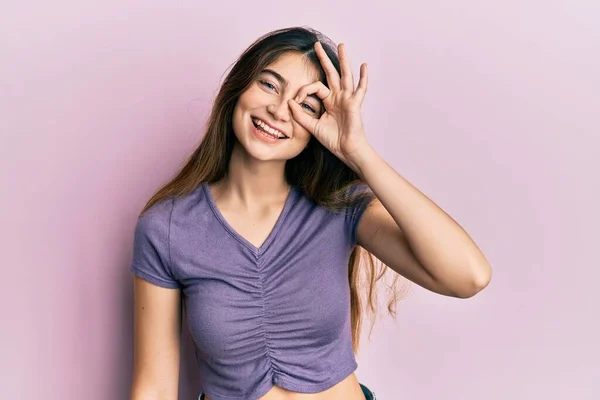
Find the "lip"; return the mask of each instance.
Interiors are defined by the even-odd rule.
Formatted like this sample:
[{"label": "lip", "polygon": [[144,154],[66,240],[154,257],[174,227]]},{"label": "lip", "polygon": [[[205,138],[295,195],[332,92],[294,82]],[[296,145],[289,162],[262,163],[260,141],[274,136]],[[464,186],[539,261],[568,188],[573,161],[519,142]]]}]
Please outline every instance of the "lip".
[{"label": "lip", "polygon": [[255,119],[259,119],[261,121],[271,128],[276,130],[280,132],[285,136],[289,138],[290,137],[289,135],[285,133],[285,131],[279,128],[274,126],[263,119],[258,117],[251,116],[251,120]]},{"label": "lip", "polygon": [[268,137],[264,135],[255,127],[253,122],[251,118],[250,123],[250,127],[252,132],[256,138],[265,142],[272,144],[278,143],[280,141],[286,139],[280,139],[276,138]]}]

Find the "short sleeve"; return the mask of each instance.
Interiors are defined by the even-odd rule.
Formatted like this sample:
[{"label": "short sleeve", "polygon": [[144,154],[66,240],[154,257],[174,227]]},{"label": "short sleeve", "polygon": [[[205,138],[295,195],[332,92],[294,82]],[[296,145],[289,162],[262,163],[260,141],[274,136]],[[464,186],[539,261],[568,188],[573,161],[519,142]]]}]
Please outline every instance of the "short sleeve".
[{"label": "short sleeve", "polygon": [[172,200],[168,200],[154,205],[138,218],[135,229],[133,251],[133,258],[129,268],[131,272],[149,282],[162,287],[169,288],[179,288],[180,284],[174,277],[171,271],[169,242],[170,238],[170,220],[172,208]]},{"label": "short sleeve", "polygon": [[350,186],[346,192],[346,196],[350,199],[356,198],[350,203],[351,206],[347,209],[345,214],[346,224],[346,228],[349,235],[351,245],[353,246],[357,244],[357,237],[356,239],[358,225],[366,209],[375,197],[375,196],[370,187],[365,183],[358,183]]}]

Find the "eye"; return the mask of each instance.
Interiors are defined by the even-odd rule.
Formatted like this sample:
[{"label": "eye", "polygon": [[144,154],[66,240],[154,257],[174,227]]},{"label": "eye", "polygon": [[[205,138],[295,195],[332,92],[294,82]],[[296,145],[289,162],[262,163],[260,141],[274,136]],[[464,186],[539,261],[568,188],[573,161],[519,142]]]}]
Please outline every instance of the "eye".
[{"label": "eye", "polygon": [[315,113],[316,111],[313,107],[306,103],[302,103],[302,106],[306,106],[310,112]]},{"label": "eye", "polygon": [[[271,82],[264,80],[258,80],[258,81],[261,85],[266,87],[270,90],[272,90],[276,91],[276,87]],[[307,108],[309,112],[316,113],[316,110],[311,106],[307,103],[302,103],[301,106],[305,106]]]},{"label": "eye", "polygon": [[275,90],[276,88],[273,84],[267,81],[263,80],[259,80],[259,83],[264,86],[270,89],[271,90]]}]

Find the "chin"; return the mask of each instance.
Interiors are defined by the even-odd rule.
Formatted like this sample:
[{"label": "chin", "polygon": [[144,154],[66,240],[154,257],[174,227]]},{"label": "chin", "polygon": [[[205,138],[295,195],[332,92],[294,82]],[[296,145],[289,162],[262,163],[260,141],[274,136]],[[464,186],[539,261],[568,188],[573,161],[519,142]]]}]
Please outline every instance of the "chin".
[{"label": "chin", "polygon": [[286,161],[286,160],[294,157],[294,155],[290,155],[288,150],[283,152],[281,150],[269,148],[261,144],[254,141],[253,138],[246,138],[245,140],[241,140],[238,136],[238,139],[234,146],[240,147],[238,149],[247,154],[251,157],[258,160],[263,161]]}]

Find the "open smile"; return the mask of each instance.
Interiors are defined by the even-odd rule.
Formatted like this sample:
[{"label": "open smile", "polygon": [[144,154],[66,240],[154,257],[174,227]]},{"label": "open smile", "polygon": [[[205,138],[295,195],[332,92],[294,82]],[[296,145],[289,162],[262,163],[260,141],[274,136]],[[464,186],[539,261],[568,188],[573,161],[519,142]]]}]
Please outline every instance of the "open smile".
[{"label": "open smile", "polygon": [[267,136],[277,139],[289,139],[289,137],[285,134],[279,130],[274,128],[265,122],[258,118],[252,117],[252,122],[255,128],[260,132]]}]

